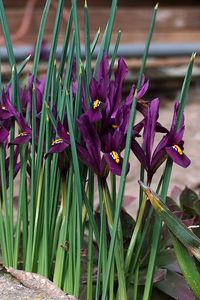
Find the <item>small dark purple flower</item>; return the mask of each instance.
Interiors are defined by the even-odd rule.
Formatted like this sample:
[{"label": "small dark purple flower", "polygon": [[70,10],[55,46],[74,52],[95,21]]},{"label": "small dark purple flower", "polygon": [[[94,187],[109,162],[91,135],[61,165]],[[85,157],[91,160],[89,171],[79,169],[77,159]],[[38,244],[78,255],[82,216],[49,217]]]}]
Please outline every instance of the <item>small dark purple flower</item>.
[{"label": "small dark purple flower", "polygon": [[[183,149],[183,139],[182,141],[184,130],[184,119],[183,119],[180,127],[177,131],[176,126],[177,116],[179,105],[178,100],[175,104],[174,110],[174,114],[170,131],[167,130],[158,123],[159,111],[159,99],[155,99],[150,102],[147,111],[144,121],[143,143],[143,147],[141,147],[134,137],[133,141],[131,146],[132,150],[138,159],[142,164],[146,170],[148,175],[148,182],[150,183],[153,175],[166,158],[170,156],[174,162],[181,166],[185,168],[189,166],[190,162],[189,158],[184,154]],[[164,133],[167,132],[165,136],[161,140],[157,146],[153,152],[153,150],[155,135],[157,131]]]},{"label": "small dark purple flower", "polygon": [[0,120],[6,120],[12,118],[10,117],[15,117],[17,113],[17,111],[11,102],[11,99],[9,95],[9,89],[8,87],[8,92],[7,94],[3,88],[2,93],[2,97],[0,107]]},{"label": "small dark purple flower", "polygon": [[87,165],[98,175],[102,177],[103,177],[104,171],[105,163],[102,163],[101,154],[101,143],[98,135],[96,130],[94,126],[90,121],[89,116],[85,114],[84,114],[78,119],[77,120],[77,124],[81,133],[81,134],[83,141],[83,146],[81,145],[77,145],[77,148],[78,154],[81,160]]},{"label": "small dark purple flower", "polygon": [[57,138],[52,142],[51,147],[47,154],[45,155],[56,153],[60,153],[67,149],[70,145],[70,136],[68,130],[67,125],[63,126],[60,120],[58,120],[57,127]]},{"label": "small dark purple flower", "polygon": [[[112,136],[110,132],[105,136],[102,137],[102,147],[105,159],[109,169],[113,174],[120,176],[122,171],[123,159],[121,155],[121,151],[124,149],[125,143],[125,136],[118,126],[113,135]],[[129,166],[128,164],[127,173],[129,170]]]},{"label": "small dark purple flower", "polygon": [[119,128],[114,132],[114,136],[110,133],[100,137],[94,125],[90,120],[88,115],[84,114],[76,121],[80,130],[82,138],[84,142],[83,146],[81,145],[77,145],[77,148],[80,159],[86,164],[98,175],[103,178],[107,177],[109,169],[114,175],[121,175],[122,166],[123,162],[123,159],[120,154],[122,148],[124,144],[124,136],[122,132]]},{"label": "small dark purple flower", "polygon": [[18,113],[17,114],[16,118],[19,125],[21,129],[20,133],[17,136],[14,140],[10,142],[10,144],[17,145],[19,145],[27,143],[30,141],[31,141],[32,135],[32,131],[30,127],[27,124],[22,114]]},{"label": "small dark purple flower", "polygon": [[153,162],[153,169],[156,169],[159,164],[159,160],[163,159],[165,154],[164,155],[163,150],[165,150],[167,155],[171,157],[171,158],[174,162],[182,167],[187,168],[190,164],[191,162],[189,158],[185,155],[183,146],[184,144],[183,140],[184,128],[185,130],[184,121],[184,115],[179,129],[178,130],[176,129],[177,117],[180,104],[177,100],[174,107],[174,113],[172,123],[170,130],[162,139],[158,145],[155,150],[152,158]]}]

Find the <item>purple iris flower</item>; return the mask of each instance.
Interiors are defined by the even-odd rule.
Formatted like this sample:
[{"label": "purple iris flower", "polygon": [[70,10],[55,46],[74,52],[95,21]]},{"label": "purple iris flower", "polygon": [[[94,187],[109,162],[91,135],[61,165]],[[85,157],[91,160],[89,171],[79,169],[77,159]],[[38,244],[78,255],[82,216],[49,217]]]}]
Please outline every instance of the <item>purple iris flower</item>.
[{"label": "purple iris flower", "polygon": [[86,111],[87,116],[88,115],[91,122],[96,122],[102,119],[102,114],[104,109],[105,111],[105,106],[107,105],[107,101],[109,92],[109,86],[110,82],[109,73],[109,64],[107,56],[104,54],[101,62],[100,63],[97,73],[97,78],[92,77],[90,83],[89,90],[90,88],[91,106],[88,110],[86,103],[87,103],[83,92],[83,107]]},{"label": "purple iris flower", "polygon": [[9,95],[9,89],[8,87],[8,92],[7,94],[3,88],[2,93],[2,97],[0,107],[0,120],[7,120],[11,118],[12,117],[16,117],[17,113],[17,111],[13,105],[11,101],[11,99]]},{"label": "purple iris flower", "polygon": [[[113,135],[109,133],[101,138],[102,142],[102,148],[106,162],[110,171],[114,174],[120,176],[122,171],[123,159],[121,155],[121,151],[124,149],[125,145],[125,136],[123,132],[122,128],[118,127],[115,131]],[[129,171],[130,165],[128,164],[127,172]]]},{"label": "purple iris flower", "polygon": [[103,178],[106,178],[108,174],[108,170],[106,170],[106,165],[105,158],[101,156],[101,142],[98,134],[94,126],[91,122],[88,115],[84,114],[77,120],[77,124],[80,130],[83,141],[83,146],[79,144],[77,146],[77,150],[79,158],[87,165],[98,175]]},{"label": "purple iris flower", "polygon": [[16,118],[19,125],[21,129],[21,131],[14,140],[10,142],[10,144],[17,145],[25,144],[26,143],[30,141],[32,137],[32,131],[30,127],[27,124],[22,114],[18,112]]},{"label": "purple iris flower", "polygon": [[57,126],[56,132],[57,130],[57,138],[52,142],[51,147],[49,151],[46,155],[54,153],[60,153],[67,149],[70,145],[70,136],[68,131],[68,127],[66,118],[65,117],[64,126],[59,119],[58,121]]},{"label": "purple iris flower", "polygon": [[164,156],[163,149],[164,148],[168,156],[170,156],[173,161],[177,164],[184,168],[186,168],[190,165],[191,161],[190,160],[185,154],[183,150],[184,150],[184,146],[183,137],[185,127],[184,122],[184,116],[183,116],[180,127],[177,131],[176,127],[177,119],[180,102],[178,101],[177,100],[174,106],[174,112],[171,126],[170,130],[162,139],[156,148],[153,155],[153,163],[154,161],[153,168],[155,169],[159,163],[159,160]]},{"label": "purple iris flower", "polygon": [[[96,128],[101,138],[109,133],[113,134],[115,130],[119,127],[123,128],[124,127],[123,131],[125,136],[128,124],[131,106],[135,90],[135,86],[133,85],[127,98],[123,100],[122,94],[123,83],[128,73],[128,69],[126,64],[123,58],[119,58],[117,68],[114,74],[114,78],[112,81],[110,78],[110,68],[108,59],[105,53],[99,66],[97,74],[97,78],[92,78],[90,84],[91,107],[88,109],[86,105],[86,100],[83,92],[83,107],[86,115],[88,115],[90,122],[95,123]],[[137,95],[137,108],[144,116],[147,108],[147,104],[141,99],[147,91],[149,84],[149,82],[145,80],[145,77],[143,76],[140,88]],[[122,127],[121,126],[122,122],[123,123]]]},{"label": "purple iris flower", "polygon": [[153,175],[166,158],[170,156],[173,161],[179,165],[185,168],[189,166],[190,162],[189,158],[184,154],[183,149],[183,139],[182,141],[184,130],[184,119],[182,120],[180,128],[177,131],[176,127],[177,115],[180,103],[178,101],[175,103],[174,112],[171,128],[163,137],[153,152],[155,135],[157,131],[163,132],[167,131],[158,123],[159,111],[159,99],[155,99],[150,102],[147,111],[144,121],[143,142],[143,147],[141,147],[134,137],[133,141],[131,146],[132,150],[138,159],[142,164],[147,171],[148,179],[148,183],[150,183]]},{"label": "purple iris flower", "polygon": [[84,114],[77,120],[78,127],[79,127],[84,144],[82,145],[77,145],[78,154],[81,160],[86,164],[98,175],[103,178],[107,177],[109,170],[114,174],[120,176],[121,174],[123,159],[120,154],[120,153],[124,147],[125,142],[125,138],[123,130],[119,127],[113,134],[109,133],[107,135],[101,136],[98,133],[94,125],[90,120],[88,115]]}]

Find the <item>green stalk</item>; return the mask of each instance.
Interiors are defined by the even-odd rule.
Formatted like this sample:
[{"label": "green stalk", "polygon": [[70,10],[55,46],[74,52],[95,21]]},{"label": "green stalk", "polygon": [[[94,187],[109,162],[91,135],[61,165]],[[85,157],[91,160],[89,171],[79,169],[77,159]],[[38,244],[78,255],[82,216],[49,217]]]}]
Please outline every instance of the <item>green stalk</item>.
[{"label": "green stalk", "polygon": [[[44,171],[44,222],[43,227],[44,225],[43,232],[42,255],[43,259],[43,271],[42,275],[46,276],[47,278],[49,275],[49,257],[50,259],[49,250],[49,195],[49,186],[50,178],[49,180],[50,168],[50,157],[48,156],[45,162]],[[46,117],[46,152],[47,154],[49,148],[50,142],[50,126],[48,117]]]},{"label": "green stalk", "polygon": [[75,266],[75,252],[76,250],[74,246],[74,239],[76,227],[75,222],[76,218],[75,203],[72,201],[75,199],[72,199],[70,211],[68,231],[68,238],[67,242],[66,249],[67,254],[65,260],[65,266],[66,274],[65,272],[64,277],[63,282],[64,280],[63,290],[67,293],[73,293],[74,286]]},{"label": "green stalk", "polygon": [[[112,235],[109,252],[108,259],[104,288],[103,294],[102,296],[102,300],[106,300],[106,294],[108,285],[110,269],[111,268],[112,260],[115,244],[118,226],[119,222],[120,212],[123,201],[124,192],[126,179],[127,167],[129,158],[131,142],[132,134],[132,130],[134,123],[136,111],[137,95],[137,90],[136,91],[133,100],[130,114],[126,140],[125,152],[122,169],[122,174],[120,180],[119,192],[118,193],[116,209],[115,213],[114,220]],[[156,5],[154,9],[153,15],[151,21],[144,53],[142,61],[142,63],[139,75],[139,79],[137,85],[137,89],[138,89],[140,85],[143,72],[144,72],[144,67],[145,67],[148,54],[149,47],[152,35],[155,22],[156,13],[157,11],[158,5]]]},{"label": "green stalk", "polygon": [[34,220],[33,239],[32,248],[31,265],[31,269],[32,271],[36,269],[37,261],[37,251],[39,247],[38,242],[38,234],[40,226],[41,221],[40,217],[42,197],[43,193],[42,192],[43,182],[44,168],[41,168],[40,175],[39,185],[37,190],[36,199],[35,217]]},{"label": "green stalk", "polygon": [[54,202],[54,208],[52,208],[52,212],[49,219],[52,221],[49,223],[50,229],[50,236],[52,237],[50,247],[50,256],[51,254],[50,263],[51,269],[53,269],[54,259],[56,253],[56,249],[58,244],[59,235],[62,219],[62,208],[61,206],[58,210],[58,205],[60,198],[60,194],[61,178],[61,174],[62,173],[58,172],[57,177],[55,188],[53,196]]},{"label": "green stalk", "polygon": [[[162,226],[162,222],[156,218],[153,230],[153,238],[151,248],[150,256],[147,273],[147,278],[146,280],[144,292],[143,299],[144,300],[150,299],[153,282],[154,271],[155,271],[157,253],[158,245],[160,237],[160,233]],[[177,128],[177,130],[180,126],[183,113],[186,102],[187,95],[192,74],[192,70],[195,57],[195,54],[192,54],[184,80],[181,92],[180,99],[180,105],[178,113],[177,124],[176,123]],[[162,199],[165,204],[168,189],[170,181],[173,163],[171,159],[169,157],[167,160],[165,169],[164,174],[163,183],[161,193],[161,197]]]},{"label": "green stalk", "polygon": [[70,10],[69,18],[68,21],[67,25],[64,39],[63,44],[62,52],[61,56],[60,61],[58,72],[57,81],[57,87],[59,81],[61,77],[62,79],[65,64],[66,62],[67,53],[69,42],[70,36],[72,25],[72,10]]},{"label": "green stalk", "polygon": [[[125,264],[125,266],[127,262],[127,266],[126,273],[130,273],[129,274],[128,284],[130,281],[131,277],[135,271],[136,265],[139,265],[139,259],[142,252],[141,251],[145,237],[151,221],[152,220],[153,208],[151,207],[146,220],[145,223],[145,224],[140,237],[135,237],[136,241],[138,240],[137,246],[136,250],[135,248],[135,244],[134,240],[132,240],[135,234],[133,233],[131,241],[128,248],[126,257]],[[161,176],[156,192],[159,193],[162,183],[163,177]],[[141,208],[144,211],[143,203],[145,198],[143,196],[143,200],[141,204],[138,216],[139,220],[141,218],[140,213]],[[134,249],[135,249],[135,254],[133,258],[133,253]],[[131,264],[131,268],[129,271],[129,267]],[[143,214],[144,213],[141,213],[142,216]],[[129,261],[131,258],[131,262]],[[137,221],[136,224],[137,226]]]},{"label": "green stalk", "polygon": [[111,270],[109,282],[109,299],[111,300],[115,299],[114,291],[115,275],[115,261],[113,260],[111,268]]},{"label": "green stalk", "polygon": [[94,77],[96,77],[98,68],[102,58],[104,52],[108,54],[109,49],[110,45],[111,37],[114,24],[117,8],[117,0],[112,0],[112,3],[110,12],[109,19],[106,26],[102,40],[99,52],[97,57],[96,64],[94,70]]},{"label": "green stalk", "polygon": [[34,77],[34,80],[36,80],[38,69],[40,55],[42,42],[43,39],[46,22],[49,10],[51,4],[51,0],[47,0],[44,8],[40,24],[39,29],[39,31],[37,37],[36,46],[35,44],[34,58],[32,70],[32,73]]},{"label": "green stalk", "polygon": [[78,78],[80,70],[81,62],[81,58],[80,41],[80,36],[78,20],[78,14],[77,9],[76,0],[72,0],[72,6],[73,20],[74,24],[75,38],[76,58],[76,68],[77,78]]},{"label": "green stalk", "polygon": [[[20,186],[18,202],[18,211],[16,227],[14,252],[13,260],[13,264],[14,268],[17,268],[18,264],[19,248],[21,232],[21,224],[23,224],[23,229],[25,229],[25,226],[28,226],[26,218],[27,209],[26,204],[27,200],[26,195],[26,174],[27,160],[26,149],[26,145],[22,145],[20,151],[21,170],[20,175]],[[25,246],[25,242],[27,238],[26,233],[27,235],[26,229],[24,233],[23,231],[23,255],[26,256]]]},{"label": "green stalk", "polygon": [[[60,28],[62,18],[62,14],[64,2],[61,0],[58,2],[58,6],[56,14],[56,19],[55,21],[51,48],[49,58],[49,62],[47,72],[45,87],[43,97],[43,103],[41,115],[39,133],[39,137],[37,150],[37,157],[35,173],[36,187],[36,195],[38,195],[42,192],[38,190],[41,186],[41,174],[43,154],[43,150],[45,131],[46,106],[46,101],[49,97],[50,86],[51,84],[52,74],[54,67],[55,54],[58,40],[58,36]],[[41,218],[42,211],[39,210],[42,209],[43,205],[40,205],[40,197],[39,200],[38,205],[36,208],[37,217],[37,221],[34,227],[34,233],[32,261],[35,267],[37,260],[37,255],[39,247],[38,245],[39,239],[39,235],[41,232],[42,219]],[[43,33],[43,31],[45,24],[47,13],[49,6],[47,7],[47,11],[43,14],[44,18],[42,18],[42,26],[41,31],[39,34],[36,46],[36,52],[35,59],[33,67],[33,74],[36,75],[39,61],[39,57],[41,45],[41,40]],[[51,4],[48,2],[49,5]],[[34,78],[35,80],[35,75]],[[35,219],[36,221],[36,216]]]},{"label": "green stalk", "polygon": [[[87,300],[92,300],[93,298],[93,229],[90,221],[89,223],[88,244],[87,269]],[[89,190],[89,200],[91,207],[92,211],[93,210],[94,198],[94,175],[89,169],[89,184],[88,182]]]},{"label": "green stalk", "polygon": [[65,251],[63,247],[64,246],[67,239],[67,234],[69,230],[68,228],[69,226],[69,218],[70,214],[69,213],[71,209],[71,200],[72,194],[71,196],[71,191],[73,187],[73,175],[72,168],[70,168],[69,173],[67,177],[67,186],[65,180],[63,177],[62,186],[62,198],[61,202],[62,212],[62,222],[59,235],[59,241],[58,241],[56,257],[55,264],[54,275],[53,280],[58,287],[62,287],[63,275],[64,263],[65,255]]},{"label": "green stalk", "polygon": [[[22,72],[26,65],[29,61],[31,57],[31,54],[21,62],[19,66],[18,65],[16,71],[17,75],[20,75],[21,71]],[[12,77],[11,79],[8,83],[8,85],[12,83]]]},{"label": "green stalk", "polygon": [[33,240],[34,222],[35,218],[36,200],[36,196],[35,175],[35,161],[36,141],[36,94],[35,85],[33,85],[32,94],[32,125],[31,123],[32,133],[31,162],[31,197],[29,206],[30,216],[29,230],[28,239],[27,251],[25,269],[27,271],[31,271],[31,267],[32,247]]},{"label": "green stalk", "polygon": [[[9,172],[9,211],[10,227],[11,241],[12,247],[11,245],[12,256],[13,258],[14,240],[14,231],[13,212],[13,205],[14,181],[14,145],[10,144],[9,150],[10,150]],[[16,103],[16,100],[18,96],[17,94],[18,90],[16,86],[17,85],[16,78],[16,70],[15,68],[13,69],[12,67],[12,81],[11,79],[12,85],[12,102],[15,107]],[[14,120],[12,120],[12,124],[10,132],[10,141],[14,140],[15,134],[15,124]]]},{"label": "green stalk", "polygon": [[3,221],[2,210],[3,212],[2,205],[2,200],[0,197],[0,240],[2,256],[4,266],[9,267],[10,264],[9,263],[8,252],[7,254],[8,249],[6,243],[5,227],[4,226]]},{"label": "green stalk", "polygon": [[86,62],[86,67],[87,83],[89,84],[91,76],[91,59],[90,42],[90,37],[89,22],[88,9],[87,5],[87,1],[85,0],[84,11],[84,36],[85,44]]},{"label": "green stalk", "polygon": [[4,146],[2,145],[0,145],[0,163],[1,181],[1,187],[2,197],[3,203],[2,208],[4,212],[5,240],[8,263],[10,265],[12,265],[12,261],[13,257],[12,258],[12,253],[11,244],[12,246],[11,239],[10,226],[8,208],[7,197],[6,184],[7,186],[6,179],[5,158],[5,155]]},{"label": "green stalk", "polygon": [[75,42],[75,35],[73,31],[72,35],[69,49],[68,58],[68,66],[66,71],[66,75],[65,75],[63,87],[61,87],[61,82],[60,85],[60,95],[58,91],[58,101],[57,105],[58,109],[58,114],[62,122],[64,116],[66,101],[66,95],[65,93],[61,93],[61,90],[66,91],[68,90],[70,83],[71,80],[72,66],[74,52]]},{"label": "green stalk", "polygon": [[114,66],[116,58],[119,45],[121,37],[121,31],[118,31],[117,36],[117,37],[113,53],[110,65],[110,77],[113,71]]},{"label": "green stalk", "polygon": [[[124,259],[123,242],[123,238],[121,228],[121,224],[119,224],[118,235],[117,233],[116,243],[114,251],[115,258],[118,275],[118,280],[119,286],[117,294],[119,299],[127,299],[126,288],[125,276]],[[113,222],[113,217],[114,213],[113,206],[112,206],[110,194],[107,184],[102,183],[103,197],[103,202],[105,207],[107,219],[110,231],[110,234],[112,234]],[[112,274],[113,278],[114,274]]]},{"label": "green stalk", "polygon": [[90,222],[93,229],[94,234],[98,247],[101,247],[99,246],[100,244],[100,236],[98,228],[93,214],[93,210],[92,210],[88,199],[85,191],[83,185],[82,186],[83,200],[85,207],[86,207],[89,219]]},{"label": "green stalk", "polygon": [[[98,41],[100,34],[100,28],[99,28],[95,35],[90,47],[90,51],[91,55],[91,57],[95,49],[98,42]],[[86,60],[84,63],[84,69],[86,69]]]},{"label": "green stalk", "polygon": [[45,87],[43,97],[43,105],[41,114],[40,125],[39,133],[38,150],[37,156],[36,173],[36,187],[39,186],[39,182],[41,166],[42,166],[43,150],[42,152],[44,142],[45,126],[46,110],[45,106],[46,106],[45,102],[48,98],[49,97],[49,93],[52,76],[53,68],[54,68],[54,64],[56,49],[58,41],[58,37],[61,24],[63,7],[64,3],[62,0],[58,1],[58,6],[56,14],[56,18],[54,26],[51,49],[49,57],[49,62],[47,71]]},{"label": "green stalk", "polygon": [[139,264],[137,264],[137,268],[135,272],[134,281],[134,287],[133,300],[137,300],[138,298],[138,288],[139,284],[138,286],[139,272]]},{"label": "green stalk", "polygon": [[5,41],[8,54],[9,64],[10,62],[10,64],[11,69],[14,64],[15,66],[15,59],[12,44],[10,36],[10,34],[6,17],[4,6],[2,0],[0,0],[0,17],[2,28],[3,33]]},{"label": "green stalk", "polygon": [[106,238],[107,240],[106,223],[106,218],[105,211],[103,205],[103,193],[100,181],[102,180],[100,179],[99,178],[98,183],[99,198],[100,210],[100,238],[98,256],[97,276],[96,289],[95,296],[95,300],[98,300],[100,296],[100,291],[103,290],[102,281],[103,283],[103,277],[105,273],[106,268],[107,254],[107,243]]},{"label": "green stalk", "polygon": [[112,195],[111,193],[112,205],[115,212],[116,200],[117,195],[116,193],[117,189],[116,184],[116,175],[112,174],[111,175],[111,189]]},{"label": "green stalk", "polygon": [[74,296],[79,297],[80,281],[81,271],[80,273],[81,254],[82,236],[83,238],[82,231],[82,190],[81,186],[82,186],[81,182],[80,171],[77,153],[76,149],[76,145],[73,128],[72,115],[70,109],[69,97],[67,93],[67,114],[69,129],[71,148],[72,155],[72,159],[75,176],[76,185],[77,191],[77,239],[77,250],[76,271],[75,279],[74,292]]},{"label": "green stalk", "polygon": [[2,95],[2,69],[1,56],[0,59],[0,95]]},{"label": "green stalk", "polygon": [[125,267],[126,273],[128,272],[130,265],[133,253],[135,246],[139,231],[140,231],[142,223],[144,213],[146,205],[146,196],[144,196],[140,208],[136,223],[131,239],[127,252],[125,263]]},{"label": "green stalk", "polygon": [[126,178],[127,168],[130,151],[131,140],[132,134],[132,128],[134,123],[136,108],[136,94],[135,94],[130,114],[129,123],[126,141],[125,154],[123,162],[121,179],[120,180],[120,185],[117,200],[116,210],[115,213],[113,225],[112,235],[111,239],[109,252],[107,265],[105,277],[104,288],[102,298],[102,300],[106,300],[106,296],[109,279],[110,270],[112,262],[114,250],[119,222],[120,212],[123,200],[124,192]]}]

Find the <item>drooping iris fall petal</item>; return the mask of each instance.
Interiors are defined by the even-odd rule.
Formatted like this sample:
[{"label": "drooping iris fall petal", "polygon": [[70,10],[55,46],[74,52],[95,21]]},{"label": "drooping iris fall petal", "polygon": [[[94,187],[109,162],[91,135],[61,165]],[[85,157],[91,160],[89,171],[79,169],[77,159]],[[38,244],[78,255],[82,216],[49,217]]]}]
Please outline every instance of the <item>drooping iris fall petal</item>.
[{"label": "drooping iris fall petal", "polygon": [[174,145],[170,147],[166,147],[166,151],[167,153],[175,163],[184,168],[187,168],[190,164],[191,162],[189,158],[185,155],[183,151],[180,147],[181,146],[175,145]]}]

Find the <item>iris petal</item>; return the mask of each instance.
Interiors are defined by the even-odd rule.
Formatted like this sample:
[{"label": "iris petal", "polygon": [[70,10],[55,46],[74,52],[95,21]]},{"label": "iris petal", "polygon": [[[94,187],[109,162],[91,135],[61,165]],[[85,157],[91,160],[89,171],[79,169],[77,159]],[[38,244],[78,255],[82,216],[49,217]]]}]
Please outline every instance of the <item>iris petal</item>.
[{"label": "iris petal", "polygon": [[190,160],[184,153],[180,154],[173,146],[169,147],[166,147],[166,151],[167,153],[175,163],[179,165],[184,168],[186,168],[190,165],[191,161]]}]

